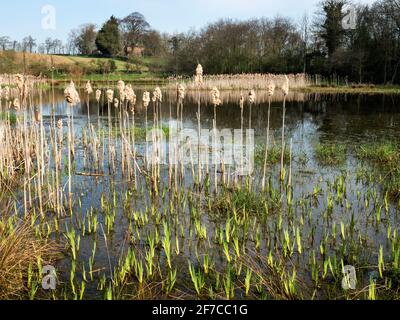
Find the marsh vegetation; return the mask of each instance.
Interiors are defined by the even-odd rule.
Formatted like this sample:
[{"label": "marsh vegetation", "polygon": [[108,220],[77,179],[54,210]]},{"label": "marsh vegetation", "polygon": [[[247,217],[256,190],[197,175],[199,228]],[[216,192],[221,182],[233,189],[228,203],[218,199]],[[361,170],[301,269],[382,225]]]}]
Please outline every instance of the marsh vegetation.
[{"label": "marsh vegetation", "polygon": [[[400,243],[398,214],[400,207],[399,129],[398,96],[293,94],[284,86],[261,91],[240,91],[231,92],[200,90],[189,91],[180,85],[175,89],[132,87],[122,82],[103,87],[95,83],[78,88],[71,83],[65,91],[53,88],[47,89],[26,83],[22,77],[8,96],[2,95],[0,126],[0,184],[1,192],[0,247],[0,297],[8,299],[325,299],[398,299]],[[238,129],[244,137],[247,129],[254,128],[254,171],[247,175],[240,175],[235,164],[198,164],[194,146],[185,165],[167,158],[165,162],[155,161],[160,155],[160,134],[164,133],[166,147],[171,147],[178,128],[207,129],[210,133],[227,128]],[[57,272],[57,288],[53,291],[42,290],[42,267],[53,265]],[[345,265],[355,266],[357,275],[356,290],[342,289],[343,269]],[[219,150],[209,147],[206,153],[211,155]],[[146,134],[153,128],[159,129],[156,135]]]}]

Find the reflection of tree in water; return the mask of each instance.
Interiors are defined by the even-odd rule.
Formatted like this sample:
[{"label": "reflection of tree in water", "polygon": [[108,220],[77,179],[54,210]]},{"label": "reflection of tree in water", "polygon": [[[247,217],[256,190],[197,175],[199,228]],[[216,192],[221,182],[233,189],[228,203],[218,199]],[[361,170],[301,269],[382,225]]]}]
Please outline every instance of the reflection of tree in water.
[{"label": "reflection of tree in water", "polygon": [[379,95],[343,95],[335,98],[330,97],[322,103],[316,103],[310,104],[307,108],[314,116],[319,123],[318,131],[324,138],[335,141],[341,140],[368,139],[374,139],[389,138],[394,136],[398,137],[400,134],[399,128],[397,130],[395,124],[400,122],[400,111],[398,107],[399,97]]}]

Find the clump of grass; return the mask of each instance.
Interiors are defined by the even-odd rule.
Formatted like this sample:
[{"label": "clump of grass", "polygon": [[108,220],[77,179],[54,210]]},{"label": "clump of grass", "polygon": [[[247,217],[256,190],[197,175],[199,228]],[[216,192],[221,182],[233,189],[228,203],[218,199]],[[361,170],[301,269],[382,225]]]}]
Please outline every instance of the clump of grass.
[{"label": "clump of grass", "polygon": [[50,264],[52,260],[56,258],[57,252],[57,247],[51,242],[37,239],[35,235],[34,230],[28,222],[23,221],[19,221],[15,218],[7,218],[3,217],[0,221],[0,299],[15,299],[26,298],[30,289],[29,286],[33,286],[32,282],[29,284],[26,276],[33,273],[33,270],[37,270],[38,274],[41,274],[41,266]]},{"label": "clump of grass", "polygon": [[355,152],[357,157],[362,160],[370,160],[376,163],[388,165],[397,164],[400,159],[400,150],[399,145],[393,142],[389,141],[385,141],[380,143],[366,144],[361,145],[355,148]]},{"label": "clump of grass", "polygon": [[[274,165],[278,164],[281,160],[281,156],[282,150],[281,146],[276,145],[272,145],[269,149],[268,151],[267,164],[270,165]],[[264,164],[265,156],[265,145],[257,145],[255,148],[255,164],[257,165]],[[289,148],[286,147],[284,153],[284,160],[285,164],[288,164],[290,159],[290,152]]]},{"label": "clump of grass", "polygon": [[237,212],[241,213],[245,210],[251,213],[256,213],[262,211],[264,207],[265,200],[260,194],[252,192],[246,189],[237,189],[233,190],[226,190],[220,194],[215,198],[212,206],[212,210],[214,213],[225,214],[232,213],[233,207]]},{"label": "clump of grass", "polygon": [[385,177],[384,182],[384,187],[391,197],[396,198],[400,196],[400,145],[391,141],[385,141],[369,144],[364,144],[355,148],[356,157],[362,160],[370,162],[376,166],[378,175],[384,174]]},{"label": "clump of grass", "polygon": [[400,197],[400,168],[398,168],[394,171],[389,173],[387,181],[385,185],[385,187],[388,192],[392,198],[396,198],[396,199]]},{"label": "clump of grass", "polygon": [[255,287],[257,295],[261,295],[265,298],[270,298],[278,300],[292,300],[301,299],[303,294],[307,292],[305,284],[297,277],[297,273],[295,267],[288,267],[291,265],[290,261],[286,261],[278,252],[274,256],[270,254],[268,258],[259,254],[254,252],[251,252],[239,259],[247,269],[251,271],[253,275],[253,278],[257,279]]},{"label": "clump of grass", "polygon": [[324,165],[339,165],[344,163],[346,159],[346,155],[347,149],[345,145],[323,143],[325,144],[318,144],[315,148],[315,152],[316,158],[318,162]]}]

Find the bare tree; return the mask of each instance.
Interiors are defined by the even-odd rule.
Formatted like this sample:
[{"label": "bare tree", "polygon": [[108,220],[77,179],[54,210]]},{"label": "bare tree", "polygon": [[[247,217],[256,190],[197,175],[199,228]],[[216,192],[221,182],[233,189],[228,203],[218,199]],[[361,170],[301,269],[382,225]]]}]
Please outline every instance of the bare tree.
[{"label": "bare tree", "polygon": [[92,54],[96,49],[96,43],[95,43],[97,35],[96,29],[96,25],[92,24],[85,24],[76,29],[71,31],[70,36],[70,41],[72,41],[74,46],[81,54],[88,55]]},{"label": "bare tree", "polygon": [[126,17],[120,20],[120,27],[122,32],[123,38],[124,49],[126,54],[129,47],[136,46],[142,42],[144,36],[149,30],[150,26],[143,15],[139,12],[135,12],[130,14]]},{"label": "bare tree", "polygon": [[54,54],[58,54],[62,53],[63,48],[63,44],[61,40],[57,39],[53,40],[53,52]]},{"label": "bare tree", "polygon": [[50,52],[54,47],[54,43],[53,39],[49,38],[46,38],[44,45],[45,45],[46,54],[49,54]]},{"label": "bare tree", "polygon": [[37,46],[36,40],[29,35],[30,36],[25,37],[22,41],[23,49],[25,51],[27,51],[28,48],[30,53],[34,52],[33,51],[33,48]]},{"label": "bare tree", "polygon": [[307,14],[305,13],[302,18],[300,22],[301,34],[303,45],[303,58],[304,62],[303,69],[303,73],[306,73],[307,69],[307,57],[309,41],[309,18]]},{"label": "bare tree", "polygon": [[67,45],[67,52],[70,54],[75,54],[77,51],[78,50],[77,46],[78,30],[76,29],[72,29],[74,30],[71,30],[68,36]]},{"label": "bare tree", "polygon": [[0,37],[0,48],[3,50],[1,51],[5,51],[7,47],[11,42],[10,38],[7,36],[4,36]]},{"label": "bare tree", "polygon": [[38,53],[41,54],[45,54],[46,51],[45,44],[41,43],[43,44],[39,44],[38,47]]}]

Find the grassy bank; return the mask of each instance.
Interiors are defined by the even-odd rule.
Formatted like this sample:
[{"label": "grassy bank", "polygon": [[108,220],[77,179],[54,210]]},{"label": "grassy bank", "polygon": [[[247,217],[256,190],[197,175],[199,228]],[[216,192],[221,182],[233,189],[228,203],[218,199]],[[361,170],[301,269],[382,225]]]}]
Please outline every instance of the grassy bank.
[{"label": "grassy bank", "polygon": [[366,85],[359,85],[355,86],[312,86],[294,89],[292,90],[307,93],[316,93],[337,94],[343,93],[362,94],[400,94],[400,86]]},{"label": "grassy bank", "polygon": [[6,51],[0,53],[0,62],[4,66],[1,72],[10,74],[19,73],[29,74],[37,76],[41,75],[50,79],[52,77],[58,82],[62,83],[71,79],[78,81],[85,81],[89,80],[96,81],[117,81],[121,79],[125,81],[136,82],[151,82],[158,81],[161,77],[161,71],[165,68],[166,60],[158,57],[148,57],[138,58],[134,61],[127,61],[126,59],[117,57],[111,58],[94,56],[50,55]]}]

